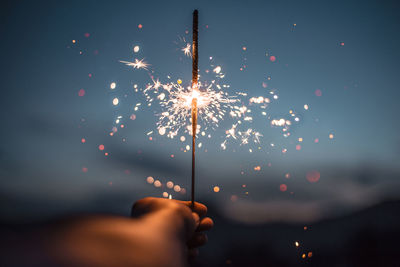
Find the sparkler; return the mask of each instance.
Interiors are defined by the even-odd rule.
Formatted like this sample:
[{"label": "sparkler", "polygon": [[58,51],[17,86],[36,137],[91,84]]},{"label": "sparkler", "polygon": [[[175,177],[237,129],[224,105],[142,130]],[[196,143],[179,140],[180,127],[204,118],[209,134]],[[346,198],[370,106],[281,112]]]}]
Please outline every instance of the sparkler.
[{"label": "sparkler", "polygon": [[193,17],[193,33],[192,56],[192,89],[193,97],[191,105],[192,129],[192,164],[191,197],[191,204],[194,209],[195,185],[195,149],[197,125],[197,106],[198,84],[198,10],[194,10]]},{"label": "sparkler", "polygon": [[[214,63],[213,57],[209,57],[210,61],[210,69],[205,70],[206,74],[216,76],[210,80],[204,79],[199,82],[198,55],[198,13],[196,9],[193,13],[193,38],[192,43],[186,42],[185,38],[181,39],[184,43],[180,49],[183,54],[192,58],[192,77],[191,86],[185,86],[181,78],[175,82],[171,81],[171,76],[167,74],[168,82],[164,82],[154,76],[154,70],[150,70],[150,65],[142,59],[135,59],[131,61],[118,61],[136,70],[143,70],[147,71],[152,81],[143,87],[134,84],[134,91],[143,93],[145,97],[145,103],[136,103],[133,108],[135,112],[145,106],[160,107],[161,111],[156,113],[158,120],[156,124],[158,133],[172,139],[176,137],[181,133],[187,133],[192,135],[191,205],[194,206],[195,192],[195,168],[196,138],[211,138],[211,134],[207,133],[209,129],[216,130],[222,120],[229,116],[232,121],[222,136],[223,140],[220,146],[222,150],[227,149],[228,143],[237,142],[241,145],[247,145],[253,143],[258,145],[261,141],[262,134],[250,126],[253,122],[253,114],[259,111],[273,128],[281,128],[285,137],[290,136],[289,128],[294,123],[299,121],[297,114],[291,110],[289,116],[274,118],[265,111],[273,101],[279,99],[275,89],[269,90],[270,97],[264,93],[259,96],[248,97],[247,93],[239,92],[228,93],[230,85],[223,81],[225,77],[222,67]],[[123,120],[123,116],[118,115],[115,121],[115,126],[110,134],[112,137],[118,130],[118,124]],[[113,101],[114,106],[120,105],[117,97]],[[190,146],[186,145],[184,152],[190,151]],[[180,141],[185,142],[186,138],[180,135]],[[115,89],[116,83],[110,85],[111,90]],[[151,135],[155,132],[151,130],[146,135]],[[249,148],[249,153],[253,152],[253,148]],[[200,141],[198,148],[203,145]]]}]

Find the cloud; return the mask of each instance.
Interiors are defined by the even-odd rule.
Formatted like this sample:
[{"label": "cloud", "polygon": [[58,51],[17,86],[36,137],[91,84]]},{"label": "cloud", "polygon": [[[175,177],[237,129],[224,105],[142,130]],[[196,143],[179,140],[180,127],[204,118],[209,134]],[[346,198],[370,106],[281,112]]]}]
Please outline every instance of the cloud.
[{"label": "cloud", "polygon": [[[396,178],[400,176],[396,173],[369,168],[374,177],[368,177],[368,183],[359,180],[360,174],[365,175],[365,169],[353,169],[352,171],[346,168],[337,168],[323,171],[324,175],[323,179],[315,184],[309,184],[298,181],[297,189],[291,194],[281,194],[281,197],[276,197],[265,200],[252,200],[248,198],[240,198],[236,201],[225,202],[221,209],[225,216],[231,219],[242,223],[253,224],[258,224],[271,222],[304,223],[309,223],[332,217],[345,215],[390,199],[399,199],[400,182]],[[261,188],[257,191],[253,191],[252,194],[259,194]]]}]

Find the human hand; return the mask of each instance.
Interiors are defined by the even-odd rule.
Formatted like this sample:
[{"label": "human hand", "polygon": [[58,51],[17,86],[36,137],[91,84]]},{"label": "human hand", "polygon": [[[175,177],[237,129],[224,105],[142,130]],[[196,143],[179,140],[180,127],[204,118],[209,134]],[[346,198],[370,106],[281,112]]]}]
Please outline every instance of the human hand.
[{"label": "human hand", "polygon": [[[187,265],[188,257],[197,255],[197,247],[203,245],[207,242],[207,238],[203,231],[210,229],[213,225],[212,219],[204,217],[207,211],[206,206],[196,202],[192,211],[189,207],[191,202],[156,198],[144,198],[135,203],[132,209],[132,214],[137,219],[108,215],[93,215],[77,216],[58,220],[29,231],[22,231],[19,235],[17,232],[10,237],[4,239],[2,248],[7,256],[4,260],[7,266],[73,266],[120,267],[124,266],[169,267],[182,267]],[[21,250],[30,252],[23,257],[19,257]]]},{"label": "human hand", "polygon": [[213,227],[213,222],[211,218],[205,217],[207,213],[207,207],[201,203],[195,202],[193,208],[190,201],[183,201],[159,198],[148,197],[140,200],[135,203],[132,208],[132,217],[144,220],[150,225],[154,223],[163,227],[165,232],[177,237],[186,245],[189,257],[191,258],[198,255],[198,251],[197,247],[204,245],[207,241],[207,235],[203,232],[209,230]]}]

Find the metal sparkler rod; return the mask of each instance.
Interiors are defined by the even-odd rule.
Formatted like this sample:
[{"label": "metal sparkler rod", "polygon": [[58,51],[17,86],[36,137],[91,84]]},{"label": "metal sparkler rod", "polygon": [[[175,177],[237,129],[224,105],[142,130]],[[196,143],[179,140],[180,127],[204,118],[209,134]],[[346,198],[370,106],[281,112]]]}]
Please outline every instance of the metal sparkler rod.
[{"label": "metal sparkler rod", "polygon": [[[193,15],[193,34],[192,55],[192,90],[198,90],[198,10],[194,10]],[[192,98],[192,108],[191,112],[192,120],[192,170],[191,193],[191,204],[194,208],[195,188],[195,143],[196,139],[197,121],[197,98]]]},{"label": "metal sparkler rod", "polygon": [[193,15],[193,36],[192,53],[193,57],[192,64],[192,81],[194,85],[197,85],[198,79],[198,10],[194,10]]}]

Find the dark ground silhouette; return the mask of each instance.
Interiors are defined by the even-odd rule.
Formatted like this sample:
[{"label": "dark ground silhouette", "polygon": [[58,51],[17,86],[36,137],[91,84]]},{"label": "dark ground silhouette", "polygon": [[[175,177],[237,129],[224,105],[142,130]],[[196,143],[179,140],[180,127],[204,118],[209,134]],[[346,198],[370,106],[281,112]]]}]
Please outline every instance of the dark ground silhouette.
[{"label": "dark ground silhouette", "polygon": [[[209,243],[201,249],[200,256],[197,262],[197,266],[304,266],[400,266],[400,261],[398,257],[400,253],[400,201],[389,201],[361,211],[342,217],[323,221],[309,225],[269,224],[254,226],[233,223],[211,212],[213,208],[209,207],[209,214],[214,220],[215,224],[214,228],[209,234]],[[295,247],[295,241],[299,242],[299,247]],[[313,252],[311,257],[307,257],[309,252]],[[306,254],[306,258],[302,259],[302,254]],[[303,230],[305,225],[308,230]]]}]

